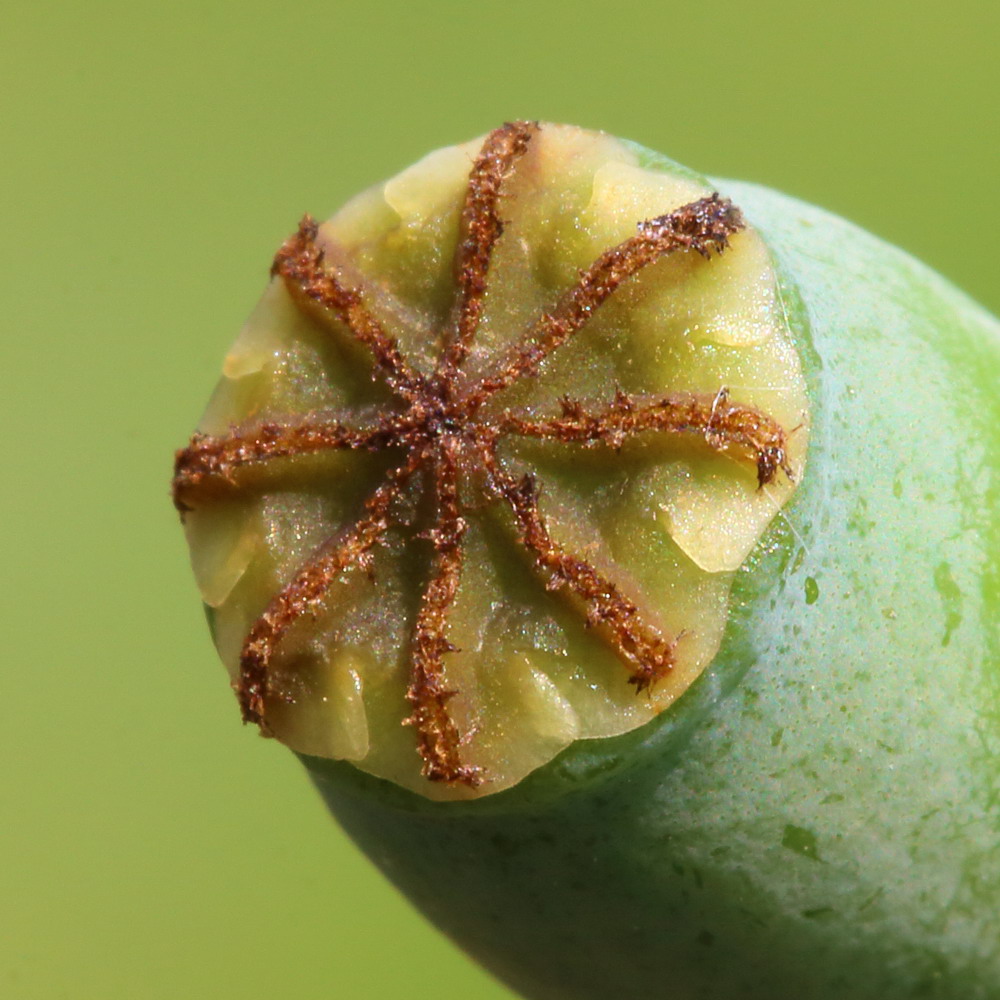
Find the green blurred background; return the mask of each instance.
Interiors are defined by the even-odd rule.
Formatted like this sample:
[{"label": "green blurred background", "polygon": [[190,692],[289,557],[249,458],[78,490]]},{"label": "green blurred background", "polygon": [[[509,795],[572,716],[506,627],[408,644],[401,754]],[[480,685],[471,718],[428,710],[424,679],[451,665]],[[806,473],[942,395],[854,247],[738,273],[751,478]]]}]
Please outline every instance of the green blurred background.
[{"label": "green blurred background", "polygon": [[32,3],[7,1],[0,44],[0,381],[6,463],[2,495],[4,619],[0,793],[0,996],[7,998],[378,997],[497,1000],[509,995],[418,919],[333,826],[291,754],[245,729],[210,645],[167,489],[172,451],[185,441],[217,376],[223,354],[264,284],[271,255],[303,211],[328,216],[346,197],[440,145],[465,140],[512,116],[569,121],[631,137],[706,172],[761,181],[839,212],[927,260],[997,312],[1000,307],[1000,121],[1000,7],[982,2],[696,3],[360,3]]}]

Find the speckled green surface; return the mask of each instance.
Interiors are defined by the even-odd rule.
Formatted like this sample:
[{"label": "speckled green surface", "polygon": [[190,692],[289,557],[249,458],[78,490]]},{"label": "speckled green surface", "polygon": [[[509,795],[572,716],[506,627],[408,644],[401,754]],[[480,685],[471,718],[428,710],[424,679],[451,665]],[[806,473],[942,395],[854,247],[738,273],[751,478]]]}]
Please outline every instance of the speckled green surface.
[{"label": "speckled green surface", "polygon": [[334,763],[304,761],[344,828],[421,910],[485,965],[532,1000],[768,998],[992,998],[1000,994],[1000,539],[1000,326],[969,300],[910,258],[832,216],[754,186],[719,182],[767,237],[786,279],[784,290],[810,380],[814,420],[807,476],[792,503],[738,576],[732,620],[719,659],[675,709],[635,734],[600,744],[580,743],[512,791],[464,807],[429,803]]}]

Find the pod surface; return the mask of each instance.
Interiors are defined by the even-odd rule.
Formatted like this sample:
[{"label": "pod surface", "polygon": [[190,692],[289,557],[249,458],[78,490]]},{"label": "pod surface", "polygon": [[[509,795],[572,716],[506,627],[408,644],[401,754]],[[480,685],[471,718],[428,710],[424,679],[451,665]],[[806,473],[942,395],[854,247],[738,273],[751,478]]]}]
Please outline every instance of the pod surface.
[{"label": "pod surface", "polygon": [[331,760],[302,759],[342,826],[419,909],[483,965],[532,1000],[824,997],[985,999],[1000,994],[1000,576],[1000,330],[995,320],[922,265],[840,219],[751,184],[719,183],[762,234],[778,262],[809,385],[812,419],[808,473],[792,501],[736,576],[727,632],[713,665],[670,710],[638,731],[616,739],[580,742],[514,788],[474,803],[432,803]]}]

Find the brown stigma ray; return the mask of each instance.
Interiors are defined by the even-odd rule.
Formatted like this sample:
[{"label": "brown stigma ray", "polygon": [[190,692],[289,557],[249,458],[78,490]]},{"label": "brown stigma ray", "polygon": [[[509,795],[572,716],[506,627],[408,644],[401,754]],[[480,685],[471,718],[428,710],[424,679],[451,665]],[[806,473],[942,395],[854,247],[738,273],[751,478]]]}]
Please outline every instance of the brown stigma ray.
[{"label": "brown stigma ray", "polygon": [[437,447],[433,467],[433,485],[435,497],[435,524],[425,536],[432,543],[435,554],[413,633],[411,673],[406,698],[413,712],[403,723],[416,727],[424,774],[429,780],[458,782],[472,786],[480,783],[479,771],[462,763],[460,756],[460,735],[445,706],[458,692],[447,688],[444,683],[443,656],[457,650],[447,639],[447,620],[459,588],[463,558],[462,541],[467,526],[460,513],[458,454],[460,444],[454,436],[445,436]]},{"label": "brown stigma ray", "polygon": [[527,149],[531,139],[538,127],[536,123],[514,122],[505,125],[488,136],[472,168],[461,218],[461,239],[456,253],[455,278],[457,287],[455,332],[444,352],[440,369],[448,383],[465,360],[482,316],[492,251],[503,232],[504,224],[498,213],[502,184]]},{"label": "brown stigma ray", "polygon": [[516,170],[539,126],[516,121],[490,133],[472,167],[464,198],[453,268],[457,288],[447,328],[439,331],[442,353],[431,377],[416,371],[368,307],[378,293],[319,246],[317,225],[307,216],[276,256],[272,273],[281,277],[295,301],[336,321],[371,352],[374,368],[396,398],[375,421],[359,427],[320,413],[265,420],[216,437],[196,434],[175,459],[174,502],[183,511],[210,501],[224,489],[241,490],[251,475],[297,457],[335,450],[400,451],[395,467],[370,494],[357,521],[328,538],[289,579],[252,626],[241,650],[236,690],[245,719],[268,733],[267,698],[277,696],[271,687],[271,666],[291,625],[325,606],[332,585],[348,571],[372,572],[373,550],[400,521],[394,509],[407,490],[425,490],[434,510],[432,528],[410,534],[431,542],[432,558],[410,637],[406,725],[412,726],[424,776],[432,781],[475,786],[489,777],[463,760],[462,749],[470,733],[461,734],[448,707],[463,691],[448,682],[447,657],[454,652],[447,626],[461,587],[467,509],[473,495],[509,508],[520,544],[549,590],[562,590],[628,669],[628,680],[639,692],[648,690],[672,671],[677,637],[664,634],[644,619],[635,602],[614,580],[554,538],[538,504],[542,488],[533,475],[514,475],[498,449],[506,436],[616,449],[641,434],[688,435],[755,468],[761,487],[782,472],[791,479],[784,429],[764,412],[732,402],[723,387],[711,394],[677,393],[667,396],[630,396],[620,391],[609,404],[560,399],[561,414],[548,419],[508,410],[491,416],[484,403],[521,379],[536,377],[542,363],[580,330],[621,285],[667,254],[692,251],[707,259],[723,252],[744,223],[738,210],[715,194],[638,225],[638,234],[601,254],[566,291],[481,378],[462,371],[482,318],[492,255],[505,227],[499,211],[506,181]]},{"label": "brown stigma ray", "polygon": [[342,322],[356,339],[370,349],[378,369],[394,391],[410,402],[418,397],[424,381],[403,358],[396,339],[387,333],[366,307],[360,289],[346,286],[332,268],[327,265],[324,250],[317,244],[318,224],[307,214],[300,223],[298,230],[279,250],[272,265],[272,275],[282,275],[292,293],[312,302]]},{"label": "brown stigma ray", "polygon": [[714,395],[678,394],[652,399],[630,396],[619,391],[611,404],[597,411],[588,410],[581,401],[566,398],[559,401],[563,412],[560,417],[542,421],[528,420],[511,413],[505,413],[500,422],[502,429],[517,435],[566,443],[579,442],[589,445],[602,443],[618,450],[630,438],[649,431],[699,435],[714,451],[734,453],[738,458],[754,460],[757,470],[758,484],[762,486],[771,481],[779,468],[791,479],[792,472],[786,458],[787,435],[778,423],[757,409],[730,403],[728,390],[724,388]]},{"label": "brown stigma ray", "polygon": [[284,424],[265,422],[245,432],[236,431],[224,436],[194,435],[187,448],[176,452],[173,486],[175,504],[181,512],[191,509],[191,505],[220,484],[239,486],[239,471],[277,459],[340,449],[374,450],[385,446],[391,438],[385,426],[357,430],[340,423],[307,419],[301,422]]}]

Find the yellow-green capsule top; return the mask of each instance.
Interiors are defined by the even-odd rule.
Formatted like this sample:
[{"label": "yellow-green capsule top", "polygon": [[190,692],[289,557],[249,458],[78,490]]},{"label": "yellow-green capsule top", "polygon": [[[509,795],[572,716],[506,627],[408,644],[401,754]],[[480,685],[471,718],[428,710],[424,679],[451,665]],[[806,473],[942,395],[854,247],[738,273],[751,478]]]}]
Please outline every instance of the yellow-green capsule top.
[{"label": "yellow-green capsule top", "polygon": [[732,203],[696,175],[609,136],[566,126],[513,122],[476,141],[434,152],[396,177],[358,196],[321,226],[306,218],[275,256],[272,282],[225,360],[223,377],[190,444],[177,455],[174,489],[217,644],[247,719],[303,754],[342,759],[432,798],[470,798],[512,786],[575,740],[620,734],[643,724],[678,698],[717,653],[725,624],[732,577],[803,474],[808,422],[805,387],[768,251]]}]

